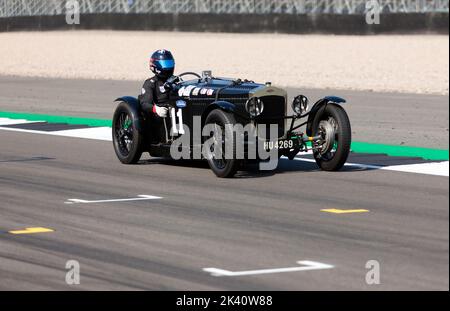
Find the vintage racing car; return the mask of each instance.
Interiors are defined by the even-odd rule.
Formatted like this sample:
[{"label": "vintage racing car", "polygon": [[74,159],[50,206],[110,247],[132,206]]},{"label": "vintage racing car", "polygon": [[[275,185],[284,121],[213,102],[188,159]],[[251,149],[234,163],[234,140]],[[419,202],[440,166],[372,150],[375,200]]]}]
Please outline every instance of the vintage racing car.
[{"label": "vintage racing car", "polygon": [[[115,152],[121,163],[130,164],[138,162],[143,152],[147,152],[154,157],[173,157],[174,150],[181,151],[190,158],[195,158],[196,150],[202,150],[201,157],[207,160],[212,171],[219,177],[232,177],[248,161],[265,161],[261,157],[249,158],[250,141],[267,151],[276,150],[278,157],[285,156],[292,160],[299,152],[311,150],[314,158],[320,168],[327,171],[339,170],[346,161],[350,150],[351,138],[351,130],[348,116],[341,105],[345,100],[335,96],[327,96],[319,100],[309,109],[307,96],[299,95],[294,98],[291,105],[294,115],[287,115],[287,92],[268,83],[261,84],[246,80],[213,77],[210,71],[205,71],[200,75],[190,72],[171,77],[164,86],[170,94],[168,117],[161,122],[160,131],[154,129],[141,111],[141,107],[137,98],[129,96],[120,97],[113,117],[112,133]],[[220,134],[211,133],[199,139],[194,136],[196,123],[200,123],[197,127],[212,126],[220,129]],[[251,125],[257,129],[264,126],[266,130],[250,131],[236,134],[230,133],[230,125]],[[174,149],[174,143],[182,137],[188,138],[189,144]],[[217,147],[232,149],[228,157],[216,152]],[[276,124],[276,135],[269,133],[269,124]],[[244,150],[244,156],[240,157],[235,154],[237,149]],[[184,80],[185,76],[193,76],[194,79]],[[205,148],[206,141],[214,142]],[[239,148],[239,143],[244,144],[244,148]]]}]

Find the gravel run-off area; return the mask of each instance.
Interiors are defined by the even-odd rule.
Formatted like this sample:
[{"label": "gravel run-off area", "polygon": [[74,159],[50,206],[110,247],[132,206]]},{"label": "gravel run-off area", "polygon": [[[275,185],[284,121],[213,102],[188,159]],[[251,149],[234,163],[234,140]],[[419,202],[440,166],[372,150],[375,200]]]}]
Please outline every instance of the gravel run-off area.
[{"label": "gravel run-off area", "polygon": [[0,33],[0,75],[35,76],[41,77],[134,80],[142,81],[149,75],[148,58],[151,52],[161,48],[170,49],[176,58],[177,72],[211,70],[216,76],[245,78],[261,82],[272,81],[275,85],[311,88],[322,88],[434,94],[449,95],[449,35],[413,35],[343,36],[321,35],[252,34],[188,33],[183,32],[115,31],[56,31],[51,32],[24,32]]}]

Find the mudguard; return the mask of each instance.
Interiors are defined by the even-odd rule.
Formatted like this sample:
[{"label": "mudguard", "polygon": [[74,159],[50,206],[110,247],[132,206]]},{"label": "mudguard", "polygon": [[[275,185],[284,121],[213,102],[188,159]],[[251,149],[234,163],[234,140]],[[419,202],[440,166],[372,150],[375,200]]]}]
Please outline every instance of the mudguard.
[{"label": "mudguard", "polygon": [[140,106],[139,101],[137,98],[130,96],[124,96],[119,98],[118,98],[114,101],[117,102],[125,102],[130,108],[132,112],[133,122],[134,123],[136,128],[139,132],[143,132],[143,128],[140,110]]},{"label": "mudguard", "polygon": [[312,136],[312,128],[314,119],[317,113],[321,113],[326,107],[328,103],[340,104],[345,103],[347,101],[343,98],[335,96],[326,96],[315,103],[309,113],[307,122],[306,131],[306,135],[311,136]]},{"label": "mudguard", "polygon": [[216,101],[212,103],[204,110],[204,111],[202,114],[202,122],[204,122],[204,121],[210,112],[215,109],[220,109],[226,112],[235,113],[236,113],[236,106],[233,104],[229,102],[225,101]]}]

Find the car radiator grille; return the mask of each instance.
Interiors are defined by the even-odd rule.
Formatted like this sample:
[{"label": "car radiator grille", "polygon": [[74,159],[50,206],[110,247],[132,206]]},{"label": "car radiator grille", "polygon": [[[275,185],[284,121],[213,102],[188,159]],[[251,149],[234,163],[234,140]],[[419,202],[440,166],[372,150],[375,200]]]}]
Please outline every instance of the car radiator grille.
[{"label": "car radiator grille", "polygon": [[286,108],[285,97],[281,96],[265,96],[260,98],[264,104],[264,108],[262,114],[255,119],[258,124],[266,124],[266,130],[265,137],[260,138],[270,138],[270,124],[276,124],[278,128],[278,137],[282,137],[285,132],[285,121],[284,117],[286,113]]}]

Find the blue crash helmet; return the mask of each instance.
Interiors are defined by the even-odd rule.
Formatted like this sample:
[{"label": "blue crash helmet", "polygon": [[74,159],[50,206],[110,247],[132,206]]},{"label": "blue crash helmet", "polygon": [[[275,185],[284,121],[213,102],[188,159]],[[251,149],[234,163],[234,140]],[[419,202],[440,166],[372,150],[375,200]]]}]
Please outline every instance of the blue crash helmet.
[{"label": "blue crash helmet", "polygon": [[171,52],[167,50],[161,49],[163,50],[158,50],[153,53],[150,58],[149,66],[151,71],[158,77],[163,79],[167,79],[173,75],[175,66],[175,61],[173,56]]}]

